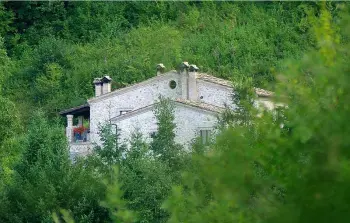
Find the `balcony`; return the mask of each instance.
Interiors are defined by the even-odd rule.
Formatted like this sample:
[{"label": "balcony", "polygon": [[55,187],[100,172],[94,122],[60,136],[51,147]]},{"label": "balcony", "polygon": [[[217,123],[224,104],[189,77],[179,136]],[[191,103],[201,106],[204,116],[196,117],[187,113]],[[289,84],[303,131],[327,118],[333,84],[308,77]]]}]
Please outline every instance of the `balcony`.
[{"label": "balcony", "polygon": [[83,156],[90,153],[92,149],[92,144],[90,140],[90,128],[89,130],[90,122],[90,108],[88,104],[84,104],[79,106],[62,111],[60,113],[61,116],[65,116],[67,119],[66,133],[67,139],[69,143],[70,154],[72,158],[76,156]]},{"label": "balcony", "polygon": [[73,137],[72,142],[75,143],[89,142],[90,140],[90,132],[89,128],[82,126],[73,126]]},{"label": "balcony", "polygon": [[85,143],[90,141],[90,133],[89,129],[90,115],[90,108],[88,104],[84,104],[79,106],[62,111],[60,113],[61,116],[66,116],[67,120],[66,133],[67,139],[70,144],[75,143],[73,144],[80,143]]}]

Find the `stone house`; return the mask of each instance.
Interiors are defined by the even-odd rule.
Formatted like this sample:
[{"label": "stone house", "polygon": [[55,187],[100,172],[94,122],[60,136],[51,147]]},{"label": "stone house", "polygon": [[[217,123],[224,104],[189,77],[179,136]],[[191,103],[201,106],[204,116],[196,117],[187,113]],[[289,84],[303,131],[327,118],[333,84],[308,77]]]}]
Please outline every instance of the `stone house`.
[{"label": "stone house", "polygon": [[[88,153],[94,143],[100,143],[99,138],[99,125],[108,122],[117,127],[120,135],[121,139],[127,141],[133,132],[137,130],[141,132],[146,140],[152,140],[152,136],[157,130],[156,120],[153,112],[153,108],[160,95],[170,99],[174,102],[174,108],[175,122],[177,126],[175,132],[176,135],[175,140],[179,143],[188,146],[194,138],[201,137],[204,143],[209,138],[217,121],[217,116],[223,109],[225,105],[231,105],[234,110],[234,105],[232,105],[233,90],[232,82],[203,73],[199,73],[196,65],[190,65],[184,61],[180,66],[179,71],[173,70],[163,73],[165,66],[162,64],[157,65],[157,75],[152,78],[136,84],[115,90],[111,92],[111,85],[112,79],[108,76],[101,78],[96,78],[93,82],[95,86],[95,96],[87,100],[86,104],[60,112],[60,114],[67,117],[66,135],[70,144],[70,149],[72,154],[84,154]],[[265,90],[256,88],[255,91],[257,95],[258,104],[262,104],[270,109],[274,106],[271,100],[272,93]],[[89,121],[89,130],[81,129],[80,134],[77,130],[79,126],[83,126],[83,123]],[[75,135],[84,135],[77,138]]]}]

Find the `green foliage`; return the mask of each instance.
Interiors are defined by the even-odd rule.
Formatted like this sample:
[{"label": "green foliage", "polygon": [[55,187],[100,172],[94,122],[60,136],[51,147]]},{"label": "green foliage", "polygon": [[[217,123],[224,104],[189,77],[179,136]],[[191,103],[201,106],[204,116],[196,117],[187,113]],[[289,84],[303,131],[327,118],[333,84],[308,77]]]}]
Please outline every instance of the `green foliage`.
[{"label": "green foliage", "polygon": [[[315,39],[309,32],[312,21],[306,17],[305,10],[318,13],[319,9],[316,4],[281,2],[270,3],[202,2],[120,2],[116,3],[104,2],[4,2],[1,11],[4,16],[6,44],[14,63],[16,79],[7,79],[6,92],[12,101],[18,101],[20,109],[29,110],[39,106],[53,118],[58,110],[77,105],[93,95],[93,87],[91,83],[94,77],[108,74],[115,80],[114,87],[119,87],[144,80],[155,75],[155,65],[162,62],[170,69],[176,68],[179,63],[184,60],[197,64],[204,71],[229,79],[244,76],[251,76],[253,86],[268,86],[275,81],[272,68],[279,67],[286,58],[298,58],[306,51],[315,46]],[[46,81],[60,90],[49,92],[44,89],[42,85]],[[331,16],[338,14],[335,9]]]},{"label": "green foliage", "polygon": [[10,101],[6,98],[0,96],[0,124],[2,127],[0,130],[0,146],[7,139],[11,137],[15,134],[19,132],[18,131],[20,127],[20,122],[18,112],[16,107],[14,103]]},{"label": "green foliage", "polygon": [[[97,145],[94,149],[96,153],[100,158],[102,163],[103,163],[107,166],[112,166],[112,165],[120,163],[122,156],[123,150],[125,149],[123,145],[118,141],[119,137],[119,133],[117,132],[118,130],[116,126],[108,123],[108,124],[102,126],[101,125],[99,129],[100,135],[100,139],[102,143],[101,147]],[[114,130],[112,129],[115,128]]]},{"label": "green foliage", "polygon": [[[45,219],[46,212],[53,209],[56,205],[58,195],[64,187],[61,182],[63,173],[67,171],[69,163],[65,138],[59,128],[53,129],[49,132],[49,124],[41,117],[34,118],[27,135],[20,145],[24,152],[19,164],[15,167],[14,182],[7,190],[5,201],[3,204],[1,216],[2,221],[40,221],[40,219]],[[21,206],[15,205],[19,202]]]},{"label": "green foliage", "polygon": [[104,208],[100,207],[98,202],[104,195],[105,188],[100,181],[101,179],[94,175],[92,169],[88,169],[84,163],[79,161],[73,167],[69,159],[66,138],[59,124],[55,123],[49,124],[47,120],[39,113],[33,118],[26,134],[21,138],[16,139],[20,141],[15,145],[19,147],[14,149],[21,151],[22,155],[14,167],[12,180],[7,182],[2,188],[0,199],[0,222],[51,222],[51,212],[58,211],[59,208],[64,208],[72,211],[73,215],[78,222],[104,222],[108,217],[108,213]]},{"label": "green foliage", "polygon": [[0,96],[0,126],[2,126],[0,129],[0,192],[1,190],[2,184],[10,183],[12,176],[13,171],[12,170],[13,166],[19,158],[20,152],[18,139],[18,135],[21,131],[21,125],[19,117],[19,113],[14,103],[10,101],[6,98]]},{"label": "green foliage", "polygon": [[0,5],[0,22],[1,20],[0,29],[0,36],[4,36],[6,34],[11,30],[10,25],[13,21],[13,15],[12,11],[10,11],[6,10],[3,4],[3,2],[1,2]]},{"label": "green foliage", "polygon": [[45,73],[39,76],[36,80],[35,86],[36,92],[34,92],[37,99],[38,103],[42,104],[42,108],[47,111],[49,115],[53,116],[59,112],[58,108],[62,108],[66,102],[66,99],[62,90],[62,86],[64,86],[64,76],[62,72],[62,68],[58,64],[54,63],[49,63],[45,69]]},{"label": "green foliage", "polygon": [[10,12],[15,12],[15,22],[11,24],[11,28],[13,29],[12,33],[17,34],[15,33],[20,33],[20,39],[13,43],[15,43],[20,40],[28,42],[31,44],[36,44],[40,38],[44,36],[48,36],[63,33],[65,28],[64,25],[64,20],[66,17],[66,13],[65,6],[64,2],[5,2],[4,5],[6,9]]},{"label": "green foliage", "polygon": [[0,93],[2,93],[3,89],[3,83],[8,77],[9,79],[10,73],[11,61],[7,54],[6,50],[4,47],[3,39],[0,34]]},{"label": "green foliage", "polygon": [[[65,223],[74,223],[73,217],[71,215],[67,210],[61,209],[60,212],[62,215],[62,219],[63,219]],[[53,219],[55,223],[61,223],[60,217],[56,214],[58,213],[54,213],[53,215]]]},{"label": "green foliage", "polygon": [[[168,218],[168,214],[161,207],[163,202],[169,194],[172,184],[178,181],[182,160],[180,151],[181,147],[174,142],[174,130],[175,126],[173,122],[174,119],[173,108],[168,100],[161,98],[159,103],[156,107],[155,112],[159,127],[158,133],[151,144],[146,143],[141,133],[137,131],[131,136],[129,149],[125,150],[124,146],[120,147],[118,141],[118,136],[112,129],[112,125],[108,124],[100,128],[101,146],[95,147],[95,153],[90,156],[91,164],[98,168],[93,168],[106,180],[107,186],[106,199],[102,206],[108,207],[114,220],[125,222],[166,222]],[[113,170],[113,165],[118,165],[118,171]]]},{"label": "green foliage", "polygon": [[147,158],[151,157],[152,155],[150,152],[148,143],[146,143],[141,132],[140,131],[136,129],[136,131],[132,133],[132,134],[129,141],[130,145],[130,148],[127,154],[127,157],[126,162],[140,159]]},{"label": "green foliage", "polygon": [[186,34],[184,45],[189,46],[184,53],[184,58],[201,66],[204,70],[225,78],[230,78],[237,75],[242,75],[252,77],[255,85],[263,86],[267,83],[271,83],[274,79],[270,69],[279,65],[284,58],[297,57],[311,46],[313,42],[306,30],[300,30],[299,26],[299,22],[305,15],[301,7],[303,3],[234,3],[224,2],[220,3],[204,2],[202,8],[195,8],[187,14],[183,15],[185,21],[194,20],[190,23],[192,30]]},{"label": "green foliage", "polygon": [[157,120],[157,132],[153,138],[151,146],[152,150],[154,151],[156,156],[159,156],[161,160],[169,162],[176,157],[179,149],[175,142],[175,131],[176,125],[174,122],[174,106],[170,100],[165,98],[159,97],[159,100],[154,109],[154,114]]},{"label": "green foliage", "polygon": [[248,126],[251,122],[252,116],[256,115],[257,112],[253,109],[254,103],[257,100],[255,90],[253,87],[251,78],[240,77],[234,79],[233,84],[234,82],[234,91],[232,95],[232,105],[226,105],[226,107],[222,114],[218,118],[219,129],[225,128],[227,125],[234,126],[239,125],[243,125]]},{"label": "green foliage", "polygon": [[[347,124],[349,109],[349,66],[348,55],[350,39],[349,18],[342,15],[349,12],[348,4],[333,3],[277,2],[266,3],[236,2],[0,2],[0,47],[0,125],[5,128],[0,128],[0,222],[141,222],[339,222],[348,218],[349,200],[349,128]],[[114,79],[113,88],[117,88],[155,76],[155,64],[162,62],[171,70],[184,60],[197,64],[202,70],[236,82],[233,102],[236,106],[235,113],[227,110],[221,118],[223,129],[212,145],[195,144],[190,154],[185,153],[181,147],[175,143],[173,106],[170,101],[161,98],[154,111],[158,122],[158,131],[151,143],[146,143],[141,134],[137,132],[132,136],[128,150],[119,140],[113,124],[100,128],[102,145],[96,148],[92,155],[71,162],[68,157],[67,142],[60,125],[53,119],[61,109],[83,103],[93,95],[92,78],[108,74]],[[259,113],[253,108],[254,86],[275,88],[277,101],[287,104],[287,109],[282,108],[272,113]],[[44,113],[32,116],[40,106]],[[26,129],[27,133],[21,133],[21,127]]]},{"label": "green foliage", "polygon": [[170,100],[160,97],[158,102],[155,107],[154,113],[157,120],[158,130],[150,144],[145,143],[142,136],[139,132],[135,132],[130,139],[130,148],[120,166],[120,179],[124,193],[123,198],[126,200],[127,206],[138,214],[138,222],[166,222],[169,214],[162,209],[162,204],[170,192],[171,185],[178,182],[180,170],[184,167],[184,162],[185,154],[180,151],[184,149],[179,145],[175,143],[175,135],[174,131],[176,127],[174,123],[174,107]]},{"label": "green foliage", "polygon": [[126,208],[127,204],[122,198],[123,194],[122,189],[121,191],[119,180],[118,169],[114,169],[113,174],[114,172],[112,181],[108,184],[106,194],[106,200],[101,204],[104,206],[108,208],[109,208],[112,218],[115,222],[123,222],[128,223],[135,222],[136,218],[134,213]]},{"label": "green foliage", "polygon": [[[172,195],[164,205],[172,214],[169,222],[330,222],[340,222],[350,217],[347,211],[350,195],[347,189],[350,183],[349,172],[349,128],[347,124],[349,109],[348,103],[349,97],[349,60],[347,54],[350,46],[347,41],[337,45],[337,40],[330,39],[334,52],[331,56],[323,54],[323,50],[311,52],[299,62],[293,60],[289,65],[286,73],[278,77],[280,80],[277,86],[277,101],[283,101],[289,107],[279,109],[273,113],[265,113],[259,117],[251,116],[251,125],[230,127],[225,130],[219,135],[209,151],[203,155],[194,156],[192,161],[197,168],[184,174],[183,185],[173,189]],[[318,34],[325,38],[332,34],[327,26],[321,23],[323,27]],[[344,19],[344,30],[349,30],[348,15]],[[325,18],[328,13],[322,9],[320,17]],[[326,24],[331,24],[327,19]]]},{"label": "green foliage", "polygon": [[22,151],[20,145],[19,147],[20,142],[20,138],[15,135],[11,138],[9,138],[4,141],[0,144],[0,193],[5,185],[9,185],[12,184],[13,180],[13,173],[14,175],[13,167],[17,164],[20,159],[20,155]]},{"label": "green foliage", "polygon": [[166,222],[168,215],[165,211],[161,209],[161,204],[169,194],[175,173],[169,168],[168,164],[163,162],[160,158],[154,157],[149,147],[144,141],[141,134],[137,132],[133,134],[130,140],[131,144],[130,149],[120,167],[120,179],[122,183],[122,189],[124,192],[124,198],[129,208],[138,214],[138,222]]},{"label": "green foliage", "polygon": [[[4,91],[3,88],[3,84],[6,80],[10,78],[11,74],[12,62],[8,56],[3,44],[3,40],[0,35],[0,127],[0,176],[0,192],[3,185],[10,183],[12,174],[13,173],[12,168],[14,164],[18,159],[19,153],[18,147],[16,139],[16,135],[20,133],[21,127],[20,118],[20,114],[15,104],[7,98],[3,96]],[[3,16],[2,11],[3,9],[0,3],[0,16]]]}]

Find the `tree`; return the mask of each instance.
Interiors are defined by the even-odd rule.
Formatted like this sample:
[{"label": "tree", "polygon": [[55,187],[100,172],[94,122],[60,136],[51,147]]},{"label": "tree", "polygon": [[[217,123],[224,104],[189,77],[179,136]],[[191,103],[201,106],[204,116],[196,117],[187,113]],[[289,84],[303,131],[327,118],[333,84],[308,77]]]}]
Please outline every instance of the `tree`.
[{"label": "tree", "polygon": [[251,78],[244,77],[240,76],[241,77],[235,77],[233,81],[234,85],[233,87],[234,89],[232,93],[232,105],[226,105],[225,109],[218,119],[218,123],[219,123],[218,127],[222,129],[226,127],[227,125],[231,126],[242,125],[247,126],[251,124],[252,116],[256,115],[256,111],[254,109],[254,103],[257,99],[252,82]]},{"label": "tree", "polygon": [[[117,126],[110,123],[106,123],[106,124],[99,127],[101,145],[96,145],[94,148],[94,152],[91,157],[91,158],[96,160],[97,162],[96,164],[98,168],[102,168],[100,170],[106,177],[110,176],[111,180],[113,177],[109,174],[113,174],[113,166],[120,164],[123,158],[123,154],[126,148],[119,140],[119,135],[118,131]],[[115,127],[115,130],[112,129]]]},{"label": "tree", "polygon": [[120,165],[120,175],[121,189],[125,192],[123,197],[129,209],[134,211],[138,216],[138,222],[166,222],[168,218],[168,214],[161,208],[162,203],[169,194],[174,178],[175,172],[174,174],[167,164],[160,159],[154,157],[149,147],[144,141],[142,136],[139,132],[135,132],[130,139],[130,143],[131,145],[129,150],[126,154],[126,157]]},{"label": "tree", "polygon": [[151,143],[151,149],[157,157],[164,162],[166,162],[171,168],[178,169],[180,164],[179,162],[179,158],[181,154],[181,146],[175,142],[175,131],[176,125],[174,122],[174,106],[170,100],[165,98],[159,97],[159,102],[155,105],[154,112],[157,122],[157,128],[158,126],[157,132],[153,138],[153,140]]},{"label": "tree", "polygon": [[7,54],[6,50],[4,46],[3,38],[2,38],[0,34],[0,92],[4,91],[3,90],[3,84],[6,79],[9,78],[10,74],[9,71],[12,64],[11,65],[11,61]]},{"label": "tree", "polygon": [[11,183],[4,185],[0,198],[0,222],[51,222],[51,213],[57,211],[62,208],[72,211],[74,218],[80,222],[105,222],[108,218],[108,213],[105,208],[100,207],[98,201],[103,198],[105,189],[101,182],[101,178],[95,176],[93,171],[86,166],[84,162],[77,162],[73,167],[68,155],[68,147],[65,135],[59,123],[50,123],[44,118],[42,113],[38,113],[33,118],[26,134],[23,137],[16,139],[21,141],[17,145],[22,153],[21,159],[16,162]]},{"label": "tree", "polygon": [[106,197],[102,204],[103,205],[108,208],[109,208],[111,217],[114,221],[115,222],[120,222],[131,223],[136,221],[136,217],[134,212],[127,209],[127,202],[122,198],[124,193],[123,193],[121,189],[121,185],[119,179],[119,171],[115,168],[113,172],[113,176],[112,180],[109,181],[106,191]]},{"label": "tree", "polygon": [[[40,221],[48,217],[46,216],[48,210],[53,210],[59,200],[57,196],[59,194],[63,195],[65,188],[64,175],[69,169],[69,163],[67,146],[65,137],[61,130],[57,128],[50,130],[49,124],[40,116],[34,118],[27,135],[21,143],[23,150],[23,156],[21,160],[15,167],[14,184],[7,188],[6,199],[2,204],[8,204],[0,208],[5,211],[1,213],[1,217],[2,221]],[[15,205],[19,202],[21,206]]]},{"label": "tree", "polygon": [[118,136],[112,130],[112,125],[108,124],[100,127],[101,146],[95,147],[95,152],[88,157],[88,164],[105,182],[107,188],[105,201],[103,206],[108,208],[113,219],[117,221],[128,222],[166,222],[168,215],[161,207],[162,203],[169,194],[175,175],[170,168],[168,163],[159,158],[155,157],[149,145],[145,142],[141,133],[137,131],[129,138],[130,145],[128,149],[118,143]]},{"label": "tree", "polygon": [[18,134],[21,132],[21,128],[19,116],[17,109],[14,103],[4,97],[0,96],[0,126],[3,126],[0,129],[0,192],[2,187],[1,183],[2,184],[7,184],[11,182],[12,174],[13,173],[12,169],[14,164],[18,161],[21,151],[18,140],[19,140]]},{"label": "tree", "polygon": [[[53,118],[58,110],[80,105],[94,94],[91,79],[108,73],[115,81],[117,87],[142,81],[155,75],[154,65],[163,62],[169,70],[174,68],[183,60],[191,61],[201,67],[203,71],[228,79],[238,76],[249,76],[254,86],[270,87],[275,80],[273,67],[282,67],[282,61],[289,58],[298,58],[308,49],[316,46],[315,39],[308,31],[311,27],[311,21],[305,15],[305,8],[314,10],[317,15],[319,10],[316,4],[308,3],[283,2],[269,3],[203,2],[192,3],[182,2],[139,2],[111,4],[107,2],[3,2],[1,11],[4,25],[3,36],[14,66],[13,73],[15,78],[9,79],[4,87],[6,95],[23,111],[24,122],[29,119],[28,111],[40,107]],[[41,85],[46,81],[59,91],[53,92]],[[333,10],[332,15],[337,16],[337,3],[332,3]]]},{"label": "tree", "polygon": [[[330,19],[324,5],[321,5],[320,23],[323,27],[319,38],[330,42],[319,45],[320,50],[310,52],[299,62],[293,60],[288,67],[288,72],[278,76],[277,100],[282,101],[289,106],[272,113],[265,112],[261,117],[253,117],[250,127],[243,126],[229,127],[218,136],[210,151],[203,155],[193,157],[198,166],[195,172],[184,174],[183,185],[174,188],[172,195],[164,205],[171,213],[170,222],[309,222],[341,222],[350,216],[347,210],[350,194],[346,188],[350,185],[349,170],[349,127],[346,123],[349,111],[348,101],[349,97],[349,60],[346,53],[350,48],[348,40],[349,34],[349,15],[343,16],[342,36],[339,44],[332,39],[329,30]],[[328,50],[332,50],[333,54],[323,54]]]},{"label": "tree", "polygon": [[[3,184],[9,183],[12,173],[12,165],[15,163],[19,156],[20,151],[17,149],[18,147],[16,140],[17,135],[21,129],[20,116],[16,106],[12,101],[2,95],[4,94],[3,86],[4,82],[9,78],[11,74],[10,71],[12,66],[12,62],[8,56],[3,44],[3,40],[0,35],[0,126],[2,126],[0,129],[0,179],[2,179],[0,185],[0,191]],[[0,4],[0,15],[2,9]]]}]

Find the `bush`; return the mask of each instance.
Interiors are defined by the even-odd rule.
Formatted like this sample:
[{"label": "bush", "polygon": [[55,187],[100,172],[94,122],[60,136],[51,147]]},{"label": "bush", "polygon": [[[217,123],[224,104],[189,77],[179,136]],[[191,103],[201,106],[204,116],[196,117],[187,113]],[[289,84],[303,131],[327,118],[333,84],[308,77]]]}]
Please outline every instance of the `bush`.
[{"label": "bush", "polygon": [[[348,206],[350,194],[346,188],[350,185],[349,170],[349,127],[347,123],[349,111],[349,77],[347,73],[350,64],[347,55],[350,46],[347,41],[336,43],[333,32],[329,32],[330,15],[323,7],[317,27],[321,26],[319,51],[309,53],[299,62],[293,61],[288,68],[288,72],[279,76],[277,101],[282,101],[289,107],[277,109],[273,114],[265,112],[259,117],[252,116],[249,126],[230,126],[219,135],[209,151],[203,155],[195,155],[192,162],[197,166],[192,172],[184,174],[183,185],[174,188],[171,196],[165,204],[165,208],[171,212],[170,222],[330,222],[341,222],[349,217]],[[346,22],[343,30],[349,30],[348,22]],[[350,33],[347,33],[343,40],[347,40]],[[349,17],[345,16],[344,21],[348,21]],[[328,55],[323,52],[333,52]]]}]

